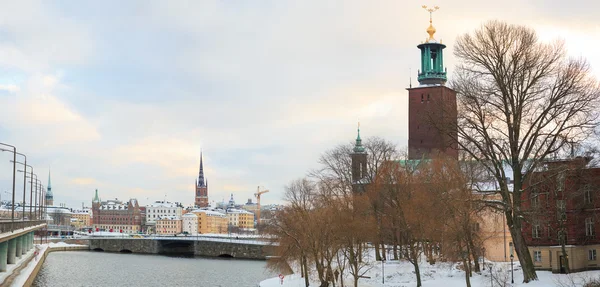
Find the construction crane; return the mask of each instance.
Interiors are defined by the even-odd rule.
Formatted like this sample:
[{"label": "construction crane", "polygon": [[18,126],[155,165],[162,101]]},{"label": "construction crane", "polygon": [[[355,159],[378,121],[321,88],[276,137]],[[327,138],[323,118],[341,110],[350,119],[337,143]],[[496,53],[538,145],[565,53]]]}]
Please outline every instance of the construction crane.
[{"label": "construction crane", "polygon": [[269,190],[260,190],[260,186],[258,186],[257,189],[257,193],[254,194],[257,199],[257,214],[256,212],[257,220],[257,225],[260,225],[260,219],[261,207],[260,203],[261,195],[262,194],[269,192]]}]

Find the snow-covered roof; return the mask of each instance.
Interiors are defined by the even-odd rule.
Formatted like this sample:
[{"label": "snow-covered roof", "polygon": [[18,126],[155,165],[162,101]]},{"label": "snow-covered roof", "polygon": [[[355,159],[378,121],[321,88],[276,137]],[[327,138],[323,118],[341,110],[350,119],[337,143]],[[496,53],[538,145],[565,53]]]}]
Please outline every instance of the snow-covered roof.
[{"label": "snow-covered roof", "polygon": [[236,213],[239,214],[253,214],[250,212],[245,210],[237,209],[229,209],[228,208],[227,213],[236,214]]},{"label": "snow-covered roof", "polygon": [[50,206],[48,207],[47,208],[47,213],[50,214],[55,213],[68,214],[72,214],[72,213],[69,209],[60,207],[54,207]]},{"label": "snow-covered roof", "polygon": [[198,209],[191,212],[196,213],[204,213],[208,215],[209,216],[215,216],[222,217],[226,217],[226,214],[217,211],[202,209]]},{"label": "snow-covered roof", "polygon": [[166,207],[173,208],[177,207],[176,203],[172,202],[164,201],[154,201],[156,202],[149,204],[151,205],[147,205],[147,207],[155,207],[153,208],[160,207]]},{"label": "snow-covered roof", "polygon": [[197,215],[191,212],[187,213],[183,215],[182,214],[182,218],[197,218]]}]

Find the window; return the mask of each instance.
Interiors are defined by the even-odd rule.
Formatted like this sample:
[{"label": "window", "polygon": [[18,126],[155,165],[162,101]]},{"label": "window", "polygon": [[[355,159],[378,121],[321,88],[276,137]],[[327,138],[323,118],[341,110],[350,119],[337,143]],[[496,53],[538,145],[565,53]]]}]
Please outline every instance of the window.
[{"label": "window", "polygon": [[564,200],[557,200],[557,220],[562,221],[566,221],[566,204]]},{"label": "window", "polygon": [[428,94],[427,97],[427,102],[431,101],[430,100],[430,94]]},{"label": "window", "polygon": [[591,191],[591,187],[589,184],[584,186],[584,204],[587,204],[592,203]]},{"label": "window", "polygon": [[541,251],[534,251],[534,261],[537,262],[541,262],[542,260],[542,255]]},{"label": "window", "polygon": [[421,103],[425,102],[424,101],[424,96],[425,95],[421,94]]},{"label": "window", "polygon": [[595,235],[594,229],[594,225],[593,218],[590,217],[585,219],[585,222],[586,236],[590,237]]},{"label": "window", "polygon": [[596,251],[595,249],[591,249],[589,250],[588,251],[588,260],[591,261],[596,261]]},{"label": "window", "polygon": [[532,238],[540,238],[540,225],[538,224],[534,225],[533,224],[532,231]]},{"label": "window", "polygon": [[531,197],[531,206],[534,208],[538,208],[539,206],[539,194],[535,193],[532,192]]}]

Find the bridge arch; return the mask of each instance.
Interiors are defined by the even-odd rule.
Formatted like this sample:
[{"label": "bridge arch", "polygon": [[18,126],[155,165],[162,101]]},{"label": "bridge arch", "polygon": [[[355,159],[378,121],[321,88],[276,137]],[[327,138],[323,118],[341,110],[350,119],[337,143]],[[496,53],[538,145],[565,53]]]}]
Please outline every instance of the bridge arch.
[{"label": "bridge arch", "polygon": [[130,254],[128,253],[132,253],[134,252],[128,249],[123,249],[118,252],[123,253],[125,253]]},{"label": "bridge arch", "polygon": [[224,253],[219,255],[218,256],[218,257],[223,258],[233,258],[235,257],[229,254]]},{"label": "bridge arch", "polygon": [[105,250],[101,248],[95,248],[91,250],[96,251],[102,252]]}]

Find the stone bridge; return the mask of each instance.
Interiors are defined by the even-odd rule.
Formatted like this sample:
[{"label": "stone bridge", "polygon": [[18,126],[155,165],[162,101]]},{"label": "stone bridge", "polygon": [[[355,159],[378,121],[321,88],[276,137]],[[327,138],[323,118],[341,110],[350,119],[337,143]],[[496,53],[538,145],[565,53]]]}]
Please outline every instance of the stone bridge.
[{"label": "stone bridge", "polygon": [[194,256],[221,257],[228,257],[248,259],[256,259],[265,260],[268,256],[272,255],[272,250],[268,243],[247,241],[208,240],[187,238],[170,238],[95,238],[89,239],[90,250],[129,253],[162,254],[174,254]]}]

